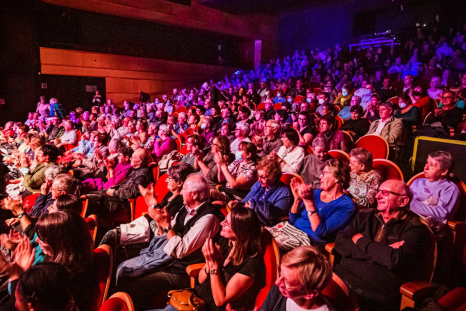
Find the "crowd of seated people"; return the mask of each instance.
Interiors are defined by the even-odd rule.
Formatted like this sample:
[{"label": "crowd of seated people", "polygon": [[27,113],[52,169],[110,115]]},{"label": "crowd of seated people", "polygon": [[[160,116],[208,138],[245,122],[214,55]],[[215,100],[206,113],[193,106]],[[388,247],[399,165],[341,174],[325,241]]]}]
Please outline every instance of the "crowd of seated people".
[{"label": "crowd of seated people", "polygon": [[[416,136],[463,139],[463,113],[466,94],[466,54],[464,40],[425,28],[416,38],[392,49],[382,47],[350,52],[340,45],[274,60],[251,71],[240,71],[217,82],[206,82],[199,88],[173,89],[173,93],[151,99],[142,95],[136,102],[124,101],[121,107],[96,95],[90,110],[62,106],[57,98],[42,97],[25,122],[6,122],[0,132],[1,181],[2,211],[0,272],[7,277],[0,279],[0,310],[11,310],[32,299],[29,295],[38,284],[27,284],[35,273],[63,276],[63,300],[51,301],[47,293],[37,290],[38,301],[28,302],[46,309],[52,304],[75,304],[79,310],[90,310],[88,292],[94,282],[92,249],[96,245],[110,245],[115,252],[112,292],[123,291],[129,294],[138,310],[163,309],[173,310],[174,305],[167,305],[167,291],[193,287],[192,293],[205,303],[206,310],[226,309],[293,310],[308,309],[335,310],[323,292],[331,278],[332,269],[324,246],[334,242],[333,251],[341,256],[333,271],[349,289],[363,310],[396,310],[400,305],[400,286],[409,281],[428,280],[436,242],[440,243],[439,262],[448,263],[447,222],[453,220],[460,209],[460,190],[451,177],[455,161],[448,151],[429,153],[422,178],[416,178],[409,188],[403,180],[386,179],[385,171],[377,171],[371,149],[356,148],[357,140],[367,135],[380,136],[389,146],[391,159],[400,167],[413,154],[405,151],[400,158],[396,156],[403,147],[410,151]],[[262,305],[255,305],[255,298],[266,283],[265,233],[271,235],[281,252],[281,274]],[[97,214],[99,229],[94,245],[83,217]],[[185,269],[203,262],[194,287]],[[139,196],[145,201],[147,214],[134,215]],[[142,238],[131,241],[135,229]],[[25,204],[33,197],[32,207]],[[66,274],[57,264],[66,268]]]}]

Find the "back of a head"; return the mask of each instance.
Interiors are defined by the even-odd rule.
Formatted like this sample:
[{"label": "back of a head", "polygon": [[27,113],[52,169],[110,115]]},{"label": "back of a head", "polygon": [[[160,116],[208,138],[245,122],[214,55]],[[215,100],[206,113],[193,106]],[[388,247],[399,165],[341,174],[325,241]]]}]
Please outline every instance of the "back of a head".
[{"label": "back of a head", "polygon": [[84,219],[77,213],[67,210],[49,214],[45,214],[40,217],[36,224],[36,228],[39,239],[50,246],[53,251],[52,261],[63,265],[74,274],[83,272],[92,263],[93,251],[93,241],[90,235],[88,226]]},{"label": "back of a head", "polygon": [[19,299],[15,304],[24,305],[31,304],[31,308],[40,311],[54,311],[75,310],[73,298],[71,290],[71,275],[65,267],[57,263],[51,262],[37,264],[29,268],[20,278],[17,287],[17,291],[19,294]]},{"label": "back of a head", "polygon": [[314,290],[321,292],[332,278],[332,266],[326,257],[316,248],[312,246],[301,246],[294,249],[285,255],[282,259],[282,265],[283,265],[290,269],[296,269],[299,280],[303,287],[309,292]]},{"label": "back of a head", "polygon": [[183,191],[194,192],[198,192],[199,196],[198,201],[202,202],[208,200],[210,196],[210,187],[209,183],[205,177],[201,174],[197,173],[198,174],[191,174],[186,180],[183,187]]},{"label": "back of a head", "polygon": [[72,194],[66,194],[59,196],[56,200],[56,204],[57,208],[59,211],[70,210],[78,214],[82,213],[82,206],[83,208],[82,202],[78,199],[76,195]]}]

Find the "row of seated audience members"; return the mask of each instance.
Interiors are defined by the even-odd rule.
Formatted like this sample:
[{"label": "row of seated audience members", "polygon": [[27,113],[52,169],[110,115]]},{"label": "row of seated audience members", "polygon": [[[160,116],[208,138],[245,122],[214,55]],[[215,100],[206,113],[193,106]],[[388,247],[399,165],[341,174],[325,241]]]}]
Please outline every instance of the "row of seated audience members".
[{"label": "row of seated audience members", "polygon": [[[189,287],[189,279],[183,272],[189,264],[206,261],[206,269],[202,270],[199,278],[200,284],[194,291],[213,307],[228,304],[237,307],[252,306],[255,298],[264,281],[263,263],[257,255],[260,250],[258,239],[261,226],[267,226],[280,247],[285,252],[300,246],[313,245],[320,248],[329,242],[336,242],[336,250],[345,257],[335,271],[349,285],[361,304],[369,310],[378,304],[391,308],[399,303],[399,286],[405,282],[425,277],[425,258],[433,252],[430,230],[418,219],[421,215],[439,236],[444,233],[446,220],[452,219],[459,206],[459,189],[447,178],[454,164],[450,153],[440,151],[429,155],[424,171],[425,178],[417,179],[409,189],[402,181],[390,180],[383,182],[379,172],[371,169],[372,155],[366,149],[358,148],[352,150],[349,165],[336,159],[329,159],[327,146],[320,138],[313,141],[315,153],[305,156],[308,167],[319,180],[313,184],[303,183],[294,178],[289,187],[280,181],[283,165],[274,155],[265,157],[257,164],[255,145],[247,142],[240,142],[241,159],[227,165],[227,157],[219,149],[228,148],[228,138],[217,136],[212,149],[218,180],[224,178],[227,183],[224,187],[212,187],[215,183],[201,172],[193,174],[197,167],[185,161],[168,169],[167,187],[170,191],[159,204],[156,198],[153,185],[147,172],[150,155],[146,150],[125,147],[117,154],[122,171],[129,168],[125,178],[115,182],[110,173],[105,177],[81,179],[81,183],[74,177],[63,173],[68,168],[50,163],[50,156],[59,152],[55,146],[43,145],[37,151],[36,162],[45,157],[44,183],[40,186],[40,194],[32,211],[26,214],[20,200],[4,199],[4,207],[18,217],[6,220],[7,226],[13,230],[2,239],[11,244],[19,243],[16,255],[29,255],[29,264],[50,260],[60,262],[54,253],[65,243],[77,244],[76,234],[70,235],[71,240],[56,242],[42,234],[40,223],[55,214],[78,218],[76,211],[81,211],[81,204],[74,195],[79,187],[86,194],[85,187],[96,187],[86,196],[103,204],[93,204],[92,211],[112,228],[128,214],[127,199],[143,195],[149,208],[147,216],[143,216],[136,225],[146,222],[151,231],[149,245],[143,249],[137,246],[132,258],[119,258],[116,275],[117,289],[128,292],[138,307],[144,309],[163,306],[166,301],[166,289]],[[101,241],[116,248],[121,242],[121,226],[110,230]],[[232,211],[226,218],[209,202],[219,199],[229,203]],[[254,178],[247,191],[237,190],[228,183],[248,182],[248,178]],[[280,291],[287,299],[288,286],[282,277],[277,282]],[[84,285],[92,276],[79,274],[78,284]],[[13,278],[18,267],[19,263],[8,266]],[[225,271],[232,279],[217,277],[217,271]],[[264,305],[279,297],[275,290],[275,295],[270,294]],[[227,247],[241,242],[243,250]],[[84,288],[73,289],[77,298]],[[54,230],[69,230],[54,224]],[[65,209],[71,209],[75,212],[60,212]],[[397,256],[390,255],[397,249]],[[282,222],[288,216],[290,222]],[[298,303],[310,303],[306,299]]]},{"label": "row of seated audience members", "polygon": [[[462,120],[466,79],[462,47],[449,54],[450,39],[434,32],[425,36],[421,33],[400,51],[379,49],[349,57],[341,47],[314,55],[301,75],[280,69],[281,77],[255,72],[225,79],[221,84],[204,83],[200,90],[173,90],[173,95],[148,103],[147,98],[135,104],[125,101],[122,110],[109,101],[95,100],[91,112],[79,108],[69,112],[53,97],[47,104],[44,97],[25,123],[7,122],[0,133],[1,173],[2,208],[6,210],[1,245],[4,256],[0,256],[4,288],[0,310],[28,309],[61,310],[74,304],[81,310],[90,310],[89,284],[94,284],[92,241],[81,213],[80,195],[89,200],[88,213],[99,216],[99,233],[96,242],[111,245],[116,251],[115,291],[124,291],[130,294],[138,310],[165,308],[168,289],[188,288],[191,282],[185,271],[188,265],[204,262],[194,292],[206,302],[207,308],[253,309],[256,296],[265,283],[265,269],[260,241],[261,229],[269,231],[285,255],[281,264],[281,274],[261,308],[265,310],[334,309],[320,292],[330,280],[332,270],[322,251],[326,243],[335,242],[335,250],[344,257],[334,271],[348,286],[364,310],[396,310],[400,302],[399,288],[405,282],[428,278],[426,265],[433,254],[435,236],[440,244],[448,229],[445,221],[453,219],[459,207],[459,189],[449,178],[454,160],[447,151],[431,153],[424,168],[424,178],[419,178],[409,188],[403,181],[385,180],[372,166],[372,154],[363,148],[353,148],[352,141],[367,134],[379,134],[395,149],[397,143],[408,143],[416,134],[450,138],[450,129],[458,127]],[[37,283],[32,283],[35,273],[49,275],[52,284],[60,274],[63,296],[55,300]],[[153,162],[169,176],[166,180],[168,192],[158,203],[153,170],[148,166]],[[145,199],[149,213],[131,223],[129,200],[141,196]],[[147,233],[145,243],[130,243],[127,228],[139,228]],[[350,154],[349,164],[328,156],[329,149],[340,149]],[[282,173],[298,173],[304,182],[295,177],[288,186],[280,181]],[[212,202],[218,200],[227,203],[231,210],[225,217]],[[39,193],[35,205],[28,211],[22,201],[29,196]],[[185,143],[186,154],[175,151],[179,142]],[[320,92],[309,87],[311,83],[322,83]],[[439,261],[449,265],[440,247]],[[422,118],[431,113],[424,126],[420,126]],[[340,130],[337,115],[344,120]],[[422,83],[430,78],[430,89]],[[254,109],[262,101],[265,109]],[[305,77],[312,67],[312,77]]]}]

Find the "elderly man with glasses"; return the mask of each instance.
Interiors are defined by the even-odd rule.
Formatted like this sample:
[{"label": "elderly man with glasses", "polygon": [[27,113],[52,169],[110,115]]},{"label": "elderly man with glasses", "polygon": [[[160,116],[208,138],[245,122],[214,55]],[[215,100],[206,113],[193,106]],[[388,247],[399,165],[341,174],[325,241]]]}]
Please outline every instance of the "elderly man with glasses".
[{"label": "elderly man with glasses", "polygon": [[349,287],[356,297],[362,310],[395,310],[399,308],[401,297],[399,291],[402,284],[416,280],[429,280],[433,261],[435,243],[434,238],[427,225],[423,224],[416,214],[410,211],[408,207],[413,195],[409,188],[404,182],[397,180],[388,180],[380,185],[376,195],[377,209],[369,209],[361,210],[350,225],[337,235],[334,249],[343,257],[341,263],[336,266],[335,271]]}]

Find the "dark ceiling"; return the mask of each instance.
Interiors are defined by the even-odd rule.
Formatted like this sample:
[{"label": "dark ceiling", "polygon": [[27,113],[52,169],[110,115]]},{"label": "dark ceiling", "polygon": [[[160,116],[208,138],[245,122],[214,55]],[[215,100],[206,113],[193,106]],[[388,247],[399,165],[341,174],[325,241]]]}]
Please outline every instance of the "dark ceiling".
[{"label": "dark ceiling", "polygon": [[263,13],[273,15],[294,11],[308,7],[311,5],[320,5],[332,3],[337,3],[343,0],[197,0],[200,4],[236,15],[258,13]]}]

